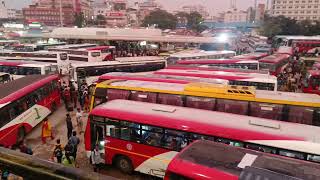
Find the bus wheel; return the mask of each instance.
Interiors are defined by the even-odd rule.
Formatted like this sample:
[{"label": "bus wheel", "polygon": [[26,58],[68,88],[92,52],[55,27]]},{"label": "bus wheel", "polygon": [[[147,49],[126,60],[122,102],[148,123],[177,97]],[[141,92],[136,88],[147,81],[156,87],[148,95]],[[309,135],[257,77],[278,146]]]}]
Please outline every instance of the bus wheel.
[{"label": "bus wheel", "polygon": [[26,134],[24,126],[21,126],[18,130],[17,139],[17,143],[16,141],[17,144],[23,141],[25,137]]},{"label": "bus wheel", "polygon": [[130,159],[124,156],[119,156],[116,160],[116,164],[117,168],[121,170],[123,173],[130,174],[133,172],[133,167]]}]

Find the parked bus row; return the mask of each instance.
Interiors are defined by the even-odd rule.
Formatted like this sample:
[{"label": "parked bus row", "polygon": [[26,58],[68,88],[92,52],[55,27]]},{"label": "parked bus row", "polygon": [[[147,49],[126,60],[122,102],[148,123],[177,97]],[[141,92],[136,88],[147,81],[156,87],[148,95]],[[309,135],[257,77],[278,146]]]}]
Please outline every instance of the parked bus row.
[{"label": "parked bus row", "polygon": [[[124,100],[113,100],[117,95],[115,93],[113,97],[109,96],[110,101],[94,108],[90,113],[86,128],[85,137],[85,147],[88,155],[90,156],[91,149],[97,145],[100,146],[106,164],[115,165],[123,172],[128,173],[135,171],[163,178],[168,165],[177,154],[189,144],[196,140],[202,139],[244,148],[260,150],[266,153],[278,155],[296,159],[308,162],[319,163],[320,156],[319,131],[319,127],[291,123],[225,113],[208,111],[175,106],[163,105],[149,103]],[[147,97],[145,92],[139,96],[133,93],[130,97],[144,99]],[[164,96],[159,94],[161,100]],[[229,158],[234,157],[228,153]]]}]

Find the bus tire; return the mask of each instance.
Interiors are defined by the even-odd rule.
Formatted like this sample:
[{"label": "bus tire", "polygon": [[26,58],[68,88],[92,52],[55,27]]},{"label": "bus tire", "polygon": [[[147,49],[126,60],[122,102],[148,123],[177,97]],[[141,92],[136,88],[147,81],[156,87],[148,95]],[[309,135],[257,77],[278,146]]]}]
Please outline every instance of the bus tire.
[{"label": "bus tire", "polygon": [[133,170],[133,166],[131,160],[125,156],[118,156],[116,159],[116,167],[121,171],[124,173],[128,174],[132,174]]},{"label": "bus tire", "polygon": [[26,133],[25,128],[26,127],[22,126],[20,127],[19,128],[17,134],[17,138],[16,142],[17,144],[23,141],[25,137]]}]

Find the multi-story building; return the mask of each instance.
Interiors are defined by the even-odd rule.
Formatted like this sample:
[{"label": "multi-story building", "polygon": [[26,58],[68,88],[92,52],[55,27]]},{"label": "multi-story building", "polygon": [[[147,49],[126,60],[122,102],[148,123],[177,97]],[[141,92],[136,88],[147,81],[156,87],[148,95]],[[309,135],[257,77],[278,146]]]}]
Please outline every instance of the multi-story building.
[{"label": "multi-story building", "polygon": [[232,9],[228,11],[220,14],[222,21],[222,22],[226,23],[243,22],[247,22],[247,13],[248,15],[247,11],[239,10],[239,11],[236,9]]},{"label": "multi-story building", "polygon": [[205,19],[209,17],[209,14],[205,7],[201,5],[189,5],[187,6],[183,6],[182,8],[182,12],[188,13],[188,14],[192,12],[197,12]]},{"label": "multi-story building", "polygon": [[110,8],[105,14],[105,18],[107,26],[112,27],[123,27],[127,25],[128,24],[127,11],[126,13],[127,6],[128,4],[126,0],[107,0],[106,3]]},{"label": "multi-story building", "polygon": [[22,19],[22,14],[21,10],[11,9],[7,8],[4,0],[0,0],[0,19]]},{"label": "multi-story building", "polygon": [[140,21],[141,21],[153,11],[157,9],[162,9],[162,6],[158,4],[155,0],[146,0],[143,2],[138,4],[138,9],[139,13],[138,11]]},{"label": "multi-story building", "polygon": [[258,4],[256,9],[255,12],[255,22],[259,22],[263,21],[266,9],[266,5],[264,4]]},{"label": "multi-story building", "polygon": [[51,26],[73,26],[75,19],[75,13],[83,13],[85,19],[91,19],[93,14],[90,4],[90,0],[36,0],[33,4],[26,8],[22,8],[24,18],[28,21],[37,21],[46,25]]},{"label": "multi-story building", "polygon": [[272,0],[271,5],[271,12],[270,12],[273,16],[277,16],[282,15],[289,18],[295,19],[300,21],[303,20],[310,20],[314,21],[316,20],[320,20],[320,0]]}]

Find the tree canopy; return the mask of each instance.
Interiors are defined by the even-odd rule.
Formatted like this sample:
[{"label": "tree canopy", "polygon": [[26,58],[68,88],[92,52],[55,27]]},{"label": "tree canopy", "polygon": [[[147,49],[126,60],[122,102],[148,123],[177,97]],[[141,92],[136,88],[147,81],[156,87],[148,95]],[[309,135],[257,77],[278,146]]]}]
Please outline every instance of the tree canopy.
[{"label": "tree canopy", "polygon": [[272,37],[276,35],[318,35],[320,31],[320,23],[319,21],[313,22],[308,20],[298,21],[282,16],[278,16],[274,17],[266,16],[260,30],[261,35],[267,36],[268,37]]},{"label": "tree canopy", "polygon": [[154,10],[156,11],[152,11],[148,16],[147,15],[143,21],[142,26],[147,27],[147,26],[156,25],[158,28],[163,29],[173,29],[176,27],[177,23],[177,18],[173,15],[164,10]]}]

